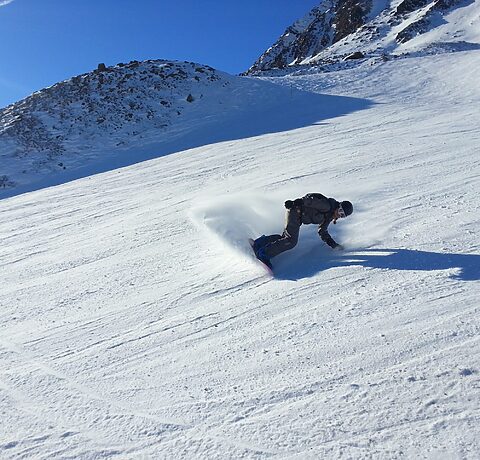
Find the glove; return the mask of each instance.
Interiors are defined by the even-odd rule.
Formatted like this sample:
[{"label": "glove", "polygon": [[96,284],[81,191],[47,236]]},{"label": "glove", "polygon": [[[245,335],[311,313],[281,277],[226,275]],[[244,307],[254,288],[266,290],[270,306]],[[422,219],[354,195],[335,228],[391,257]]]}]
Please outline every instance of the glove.
[{"label": "glove", "polygon": [[298,208],[302,208],[303,206],[303,201],[300,197],[299,199],[295,199],[294,201],[290,200],[287,200],[284,205],[286,209],[291,209],[295,207]]},{"label": "glove", "polygon": [[344,249],[344,247],[342,245],[338,244],[333,248],[333,250],[338,251],[343,251]]}]

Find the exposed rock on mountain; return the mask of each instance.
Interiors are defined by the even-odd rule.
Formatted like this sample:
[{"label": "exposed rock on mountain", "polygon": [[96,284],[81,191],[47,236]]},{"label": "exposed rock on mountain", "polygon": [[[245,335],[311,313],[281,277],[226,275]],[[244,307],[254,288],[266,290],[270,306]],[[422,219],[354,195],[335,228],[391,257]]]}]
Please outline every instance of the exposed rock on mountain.
[{"label": "exposed rock on mountain", "polygon": [[[389,55],[396,56],[416,51],[433,52],[480,48],[480,21],[478,15],[478,0],[392,0],[324,0],[302,19],[294,23],[254,64],[246,73],[251,74],[277,69],[294,68],[298,66],[314,66],[335,64],[347,60],[380,56],[384,58]],[[464,35],[465,30],[473,31],[473,43],[466,41]],[[465,10],[463,14],[457,15],[450,21],[448,16],[458,9]],[[472,39],[471,32],[467,38]]]},{"label": "exposed rock on mountain", "polygon": [[[0,111],[0,188],[13,186],[22,173],[41,172],[45,173],[88,162],[89,156],[109,148],[120,150],[131,144],[138,146],[152,138],[158,137],[187,112],[193,110],[194,102],[213,89],[219,94],[228,95],[228,87],[234,77],[217,71],[210,67],[187,62],[155,61],[122,63],[110,68],[101,63],[95,71],[75,77],[35,93],[31,96]],[[4,174],[3,168],[8,169],[9,174]]]}]

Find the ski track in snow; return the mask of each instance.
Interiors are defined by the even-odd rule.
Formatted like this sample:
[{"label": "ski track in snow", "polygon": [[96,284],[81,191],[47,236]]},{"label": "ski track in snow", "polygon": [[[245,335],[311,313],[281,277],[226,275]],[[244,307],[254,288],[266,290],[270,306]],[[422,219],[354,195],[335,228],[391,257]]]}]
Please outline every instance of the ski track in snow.
[{"label": "ski track in snow", "polygon": [[[374,100],[371,107],[294,130],[214,144],[0,201],[0,243],[0,458],[342,458],[478,458],[480,433],[479,294],[480,267],[479,230],[479,188],[480,94],[475,75],[480,65],[479,51],[390,62],[375,69],[364,67],[332,74],[278,79],[279,83],[324,93]],[[330,228],[333,236],[346,245],[346,253],[333,253],[321,243],[312,226],[302,228],[299,246],[275,259],[275,278],[266,275],[250,253],[246,238],[283,230],[283,201],[314,191],[355,202],[354,216]]]}]

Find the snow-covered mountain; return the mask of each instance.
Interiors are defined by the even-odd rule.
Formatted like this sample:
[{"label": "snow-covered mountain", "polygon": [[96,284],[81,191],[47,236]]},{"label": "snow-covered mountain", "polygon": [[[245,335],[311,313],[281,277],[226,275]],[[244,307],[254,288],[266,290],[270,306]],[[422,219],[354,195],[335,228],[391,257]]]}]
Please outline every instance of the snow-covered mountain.
[{"label": "snow-covered mountain", "polygon": [[269,110],[286,96],[291,98],[294,106],[297,93],[263,81],[229,75],[207,66],[194,63],[158,60],[120,64],[110,67],[100,65],[96,71],[75,77],[42,90],[23,100],[0,110],[0,196],[34,188],[33,184],[50,185],[181,150],[227,139],[224,134],[230,122],[242,125],[237,135],[244,137],[293,126],[298,120],[294,107],[292,114],[284,116],[280,125],[269,118],[258,116],[254,124],[251,119],[252,108],[258,115]]},{"label": "snow-covered mountain", "polygon": [[11,187],[29,181],[31,177],[74,168],[85,164],[109,149],[121,152],[134,145],[138,147],[162,136],[173,136],[172,127],[185,122],[185,116],[192,112],[191,107],[205,96],[216,99],[212,105],[221,103],[230,90],[229,86],[234,78],[206,66],[184,62],[152,61],[134,62],[108,67],[100,64],[96,71],[75,77],[40,91],[21,101],[7,107],[0,112],[0,159],[4,173],[0,172],[0,185]]},{"label": "snow-covered mountain", "polygon": [[285,32],[252,66],[246,74],[253,74],[274,69],[297,68],[301,66],[319,66],[326,70],[337,67],[342,63],[344,67],[353,65],[353,61],[361,59],[383,60],[415,53],[431,54],[480,48],[480,0],[323,0],[318,6],[313,8],[306,16],[289,27]]}]

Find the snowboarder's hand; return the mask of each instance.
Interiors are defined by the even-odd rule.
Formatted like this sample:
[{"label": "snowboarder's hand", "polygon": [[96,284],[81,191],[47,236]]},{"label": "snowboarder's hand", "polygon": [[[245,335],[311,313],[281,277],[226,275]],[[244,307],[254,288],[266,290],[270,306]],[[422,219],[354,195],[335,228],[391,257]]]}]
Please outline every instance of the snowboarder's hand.
[{"label": "snowboarder's hand", "polygon": [[300,197],[299,199],[295,199],[294,201],[291,200],[287,200],[284,204],[286,209],[290,210],[291,209],[295,207],[300,209],[301,208],[303,207],[303,201]]},{"label": "snowboarder's hand", "polygon": [[333,248],[336,251],[343,251],[344,249],[344,247],[342,245],[338,244]]}]

